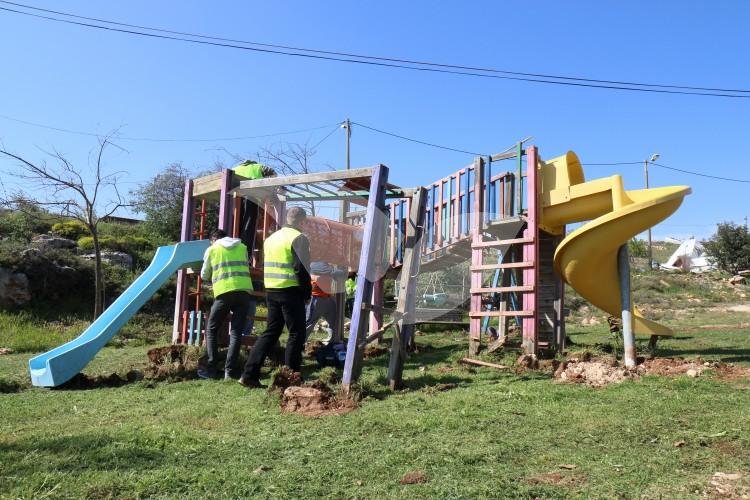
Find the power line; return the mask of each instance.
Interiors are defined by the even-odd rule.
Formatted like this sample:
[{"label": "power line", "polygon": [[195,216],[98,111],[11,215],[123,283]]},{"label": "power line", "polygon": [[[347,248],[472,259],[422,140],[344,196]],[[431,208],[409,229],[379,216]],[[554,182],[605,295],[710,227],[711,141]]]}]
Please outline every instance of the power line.
[{"label": "power line", "polygon": [[731,178],[711,175],[693,171],[686,170],[668,166],[661,164],[653,162],[649,162],[649,164],[658,166],[659,167],[671,170],[689,174],[713,179],[733,182],[744,183],[750,183],[750,180]]},{"label": "power line", "polygon": [[[648,161],[649,165],[654,165],[662,168],[697,176],[719,180],[742,183],[750,183],[750,180],[741,179],[718,176],[703,173],[669,166],[651,161]],[[583,166],[599,166],[622,165],[642,165],[644,161],[637,161],[633,162],[623,162],[601,163],[587,163],[581,165]]]},{"label": "power line", "polygon": [[329,133],[313,146],[311,149],[314,150],[319,146],[337,131],[338,131],[341,126],[341,122],[335,125],[335,126]]},{"label": "power line", "polygon": [[[461,66],[442,65],[435,63],[426,63],[422,66],[413,66],[392,62],[384,62],[392,58],[380,58],[360,59],[365,56],[354,55],[342,57],[327,55],[327,51],[317,51],[313,54],[309,49],[294,49],[282,50],[236,45],[243,42],[228,43],[186,38],[182,36],[173,36],[112,27],[21,11],[1,6],[0,10],[37,18],[63,23],[139,36],[178,41],[190,43],[251,51],[255,52],[333,61],[382,67],[406,69],[407,70],[505,80],[529,82],[545,84],[637,92],[749,99],[750,95],[743,95],[735,93],[695,91],[689,90],[689,87],[648,84],[606,84],[604,80],[576,79],[572,77],[547,77],[565,79],[565,81],[542,79],[538,77],[509,76],[489,73],[491,71],[497,73],[502,71],[489,69],[463,70],[446,68],[461,68]],[[102,20],[96,21],[125,26],[125,24]],[[199,39],[201,35],[188,34],[184,35]],[[83,18],[84,17],[61,13],[61,15]],[[687,90],[668,90],[667,88],[681,88]],[[732,92],[744,93],[750,91],[737,90]],[[666,88],[641,88],[649,86]],[[408,64],[420,64],[417,60]],[[299,50],[291,53],[287,50]],[[488,71],[483,74],[476,71]],[[638,85],[641,87],[627,86],[629,85]],[[351,57],[361,57],[355,60]],[[269,43],[265,47],[272,47]],[[303,50],[309,51],[303,54]],[[511,72],[503,73],[516,74]]]},{"label": "power line", "polygon": [[398,138],[404,140],[440,149],[463,153],[475,156],[487,156],[489,155],[464,150],[441,145],[420,140],[411,138],[365,125],[359,122],[352,121],[351,123],[378,133]]},{"label": "power line", "polygon": [[625,81],[597,79],[505,70],[495,68],[439,63],[428,61],[378,56],[347,52],[325,50],[259,42],[205,35],[107,20],[99,18],[83,16],[4,0],[0,0],[2,3],[33,10],[61,15],[73,18],[132,28],[217,41],[236,43],[304,52],[356,58],[444,68],[484,72],[511,75],[574,81],[659,88],[723,92],[750,93],[750,90],[664,84],[660,84]]},{"label": "power line", "polygon": [[[319,130],[332,126],[328,124],[321,126],[283,132],[264,134],[252,136],[227,137],[223,138],[208,138],[204,139],[198,138],[154,138],[125,136],[117,135],[118,140],[154,142],[224,142],[255,139],[288,135]],[[105,134],[74,130],[52,126],[42,124],[19,119],[4,115],[0,115],[0,118],[28,125],[60,132],[72,134],[96,137],[101,137]]]}]

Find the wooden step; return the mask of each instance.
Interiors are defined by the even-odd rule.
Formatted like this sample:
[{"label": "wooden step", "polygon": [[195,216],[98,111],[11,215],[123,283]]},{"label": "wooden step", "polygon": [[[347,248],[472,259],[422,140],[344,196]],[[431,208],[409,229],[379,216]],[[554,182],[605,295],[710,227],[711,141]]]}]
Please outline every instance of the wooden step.
[{"label": "wooden step", "polygon": [[473,294],[496,293],[517,292],[534,292],[534,285],[521,285],[519,286],[496,287],[480,288],[471,288],[470,293]]},{"label": "wooden step", "polygon": [[473,318],[482,317],[512,317],[516,316],[523,317],[529,317],[534,315],[533,311],[524,311],[490,311],[470,312],[469,316]]},{"label": "wooden step", "polygon": [[531,268],[534,266],[533,262],[527,261],[521,262],[502,263],[496,264],[489,264],[475,265],[470,267],[470,271],[494,270],[499,269],[524,268]]},{"label": "wooden step", "polygon": [[486,241],[482,242],[472,243],[471,247],[475,249],[482,248],[492,247],[496,247],[515,244],[526,244],[535,242],[533,237],[526,237],[522,238],[505,239]]}]

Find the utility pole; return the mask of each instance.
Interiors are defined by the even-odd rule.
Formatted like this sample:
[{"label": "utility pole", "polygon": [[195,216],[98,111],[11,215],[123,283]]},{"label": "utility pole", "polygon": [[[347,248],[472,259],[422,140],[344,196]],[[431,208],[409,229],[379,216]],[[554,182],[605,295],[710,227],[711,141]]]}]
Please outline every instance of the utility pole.
[{"label": "utility pole", "polygon": [[[649,161],[653,163],[657,161],[661,157],[657,152],[651,156],[650,160],[644,160],[644,170],[645,188],[648,189],[649,187],[649,180],[648,167]],[[652,241],[652,231],[650,226],[648,229],[648,269],[650,272],[653,268]]]},{"label": "utility pole", "polygon": [[[340,127],[346,130],[346,170],[350,170],[350,149],[351,127],[351,123],[347,117]],[[340,204],[340,222],[346,222],[346,215],[349,210],[349,202],[346,200],[342,200]]]}]

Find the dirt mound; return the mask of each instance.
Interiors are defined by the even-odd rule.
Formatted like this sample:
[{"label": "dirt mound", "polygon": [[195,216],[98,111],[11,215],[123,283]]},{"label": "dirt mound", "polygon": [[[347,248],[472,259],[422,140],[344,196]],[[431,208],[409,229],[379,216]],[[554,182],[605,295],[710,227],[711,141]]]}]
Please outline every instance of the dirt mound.
[{"label": "dirt mound", "polygon": [[320,341],[316,340],[307,343],[304,350],[304,354],[310,357],[315,358],[317,351],[325,345]]},{"label": "dirt mound", "polygon": [[288,387],[283,391],[281,403],[281,409],[283,413],[299,413],[308,417],[319,417],[329,415],[340,415],[353,411],[356,407],[356,403],[349,399],[340,399],[335,396],[333,392],[324,382],[317,380],[312,383],[304,386],[297,385]]},{"label": "dirt mound", "polygon": [[628,380],[636,380],[645,375],[701,377],[707,369],[714,371],[720,380],[736,380],[750,377],[750,368],[715,362],[704,362],[699,358],[692,360],[687,360],[680,358],[660,358],[644,360],[633,369],[628,369],[622,366],[614,358],[604,359],[597,359],[585,358],[566,361],[559,366],[553,376],[561,382],[585,384],[594,387],[600,387],[613,383],[618,383]]},{"label": "dirt mound", "polygon": [[601,387],[609,384],[622,382],[626,380],[632,380],[640,378],[638,366],[635,370],[630,370],[623,367],[599,361],[583,361],[581,362],[573,362],[563,363],[555,373],[555,377],[562,382],[584,384],[593,387]]},{"label": "dirt mound", "polygon": [[268,390],[270,392],[278,392],[283,394],[288,387],[295,386],[302,386],[302,380],[301,373],[297,372],[294,372],[289,368],[283,365],[273,376],[272,382]]},{"label": "dirt mound", "polygon": [[144,371],[145,378],[153,380],[184,381],[196,378],[196,372],[201,362],[199,355],[199,349],[195,347],[184,345],[170,345],[152,349],[147,352],[149,364]]}]

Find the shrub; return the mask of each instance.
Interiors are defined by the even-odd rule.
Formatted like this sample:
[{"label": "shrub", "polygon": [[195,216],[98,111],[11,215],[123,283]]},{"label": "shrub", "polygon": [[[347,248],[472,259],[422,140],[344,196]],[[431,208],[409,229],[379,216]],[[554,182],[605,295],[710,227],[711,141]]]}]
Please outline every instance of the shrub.
[{"label": "shrub", "polygon": [[628,243],[628,248],[630,256],[638,258],[644,258],[648,256],[648,247],[645,241],[636,238],[632,238]]},{"label": "shrub", "polygon": [[24,248],[24,244],[15,240],[0,240],[0,267],[13,268],[21,261],[21,253]]},{"label": "shrub", "polygon": [[73,240],[77,240],[82,237],[90,234],[89,230],[84,223],[76,219],[72,219],[54,224],[52,227],[52,231],[59,236]]},{"label": "shrub", "polygon": [[750,233],[747,226],[743,225],[736,225],[732,223],[723,223],[718,225],[717,233],[710,239],[702,243],[707,253],[721,270],[734,274],[742,270],[750,269]]}]

